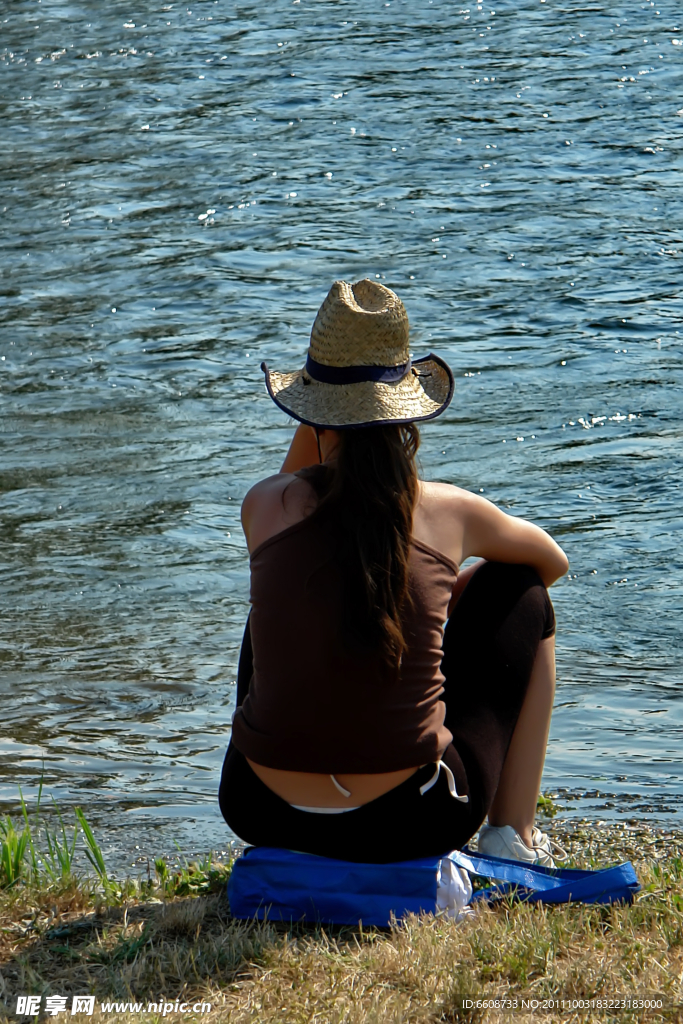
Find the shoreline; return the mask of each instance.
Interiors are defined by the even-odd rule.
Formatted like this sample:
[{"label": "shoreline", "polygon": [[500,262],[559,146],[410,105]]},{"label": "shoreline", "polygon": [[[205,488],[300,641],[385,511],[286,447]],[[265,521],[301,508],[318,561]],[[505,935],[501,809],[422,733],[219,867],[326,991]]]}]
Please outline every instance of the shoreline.
[{"label": "shoreline", "polygon": [[[219,1022],[303,1021],[313,1018],[333,1022],[413,1021],[417,1024],[462,1020],[511,1020],[507,1010],[463,1008],[457,999],[518,1000],[516,1015],[522,1012],[520,999],[578,1001],[613,996],[640,998],[646,993],[659,993],[665,1004],[647,1019],[681,1020],[683,991],[683,829],[543,819],[538,824],[566,848],[573,865],[591,867],[632,859],[643,888],[631,906],[533,906],[521,904],[479,908],[470,920],[457,924],[434,915],[411,919],[391,930],[317,927],[236,921],[230,917],[225,889],[230,867],[207,859],[175,869],[159,857],[149,878],[117,882],[100,875],[0,888],[0,1018],[16,1019],[16,996],[32,993],[62,997],[90,993],[96,997],[95,1014],[82,1019],[119,1021],[196,1020]],[[585,1017],[579,1007],[570,1018],[592,1020],[603,1014],[593,1007]],[[181,1004],[211,1004],[211,1011],[180,1010]],[[550,1009],[542,1015],[547,1020],[566,1020],[568,1014]],[[139,1001],[146,1009],[134,1012],[122,1008],[127,1001]],[[642,1019],[631,1009],[609,1019]],[[120,1004],[119,1012],[101,1007],[108,999]],[[173,1008],[161,1011],[161,995]]]},{"label": "shoreline", "polygon": [[[130,821],[123,823],[108,824],[107,809],[96,799],[93,804],[86,807],[86,814],[97,836],[108,866],[117,877],[135,877],[146,872],[148,863],[152,865],[156,857],[163,856],[169,864],[202,859],[210,849],[222,860],[227,860],[239,854],[246,844],[231,833],[221,817],[216,800],[208,806],[209,813],[184,821],[181,830],[173,818],[160,815],[160,825],[146,815],[141,819],[129,811]],[[644,826],[656,833],[675,833],[679,827],[676,818],[682,818],[680,829],[683,830],[683,815],[672,811],[660,816],[658,808],[648,805],[647,813],[642,814],[615,798],[616,805],[605,806],[604,798],[615,795],[602,791],[582,791],[548,787],[545,796],[540,799],[537,825],[547,832],[562,828],[575,831],[586,827],[587,823],[607,828],[611,834],[623,828],[625,836]],[[56,811],[44,796],[40,814],[42,825],[51,828],[58,826],[60,812],[66,821],[72,819],[73,807],[60,804]],[[8,814],[16,822],[21,820],[21,801],[14,799],[5,801],[0,817]],[[88,862],[77,852],[78,867],[88,870]],[[550,815],[544,814],[544,799],[550,803]],[[30,795],[30,806],[35,806],[35,788]],[[29,793],[24,794],[29,804]]]}]

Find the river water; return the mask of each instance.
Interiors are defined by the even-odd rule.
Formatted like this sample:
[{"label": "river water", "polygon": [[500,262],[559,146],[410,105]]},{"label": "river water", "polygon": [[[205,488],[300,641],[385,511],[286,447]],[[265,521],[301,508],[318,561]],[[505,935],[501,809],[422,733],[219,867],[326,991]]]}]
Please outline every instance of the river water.
[{"label": "river water", "polygon": [[408,307],[415,355],[434,349],[452,363],[458,387],[447,415],[423,428],[423,474],[470,488],[549,529],[570,555],[571,572],[552,589],[559,622],[559,682],[544,783],[571,815],[678,823],[683,809],[683,702],[680,683],[681,506],[683,14],[675,0],[640,4],[517,2],[459,5],[443,0],[146,3],[13,0],[0,6],[0,271],[0,526],[1,548],[0,809],[16,812],[18,783],[33,802],[40,777],[64,811],[82,804],[111,861],[122,868],[151,852],[224,850],[231,839],[214,799],[234,701],[236,661],[248,603],[248,570],[239,503],[253,481],[278,469],[293,429],[264,393],[260,361],[291,369],[302,363],[312,320],[333,279],[373,276],[397,290]]}]

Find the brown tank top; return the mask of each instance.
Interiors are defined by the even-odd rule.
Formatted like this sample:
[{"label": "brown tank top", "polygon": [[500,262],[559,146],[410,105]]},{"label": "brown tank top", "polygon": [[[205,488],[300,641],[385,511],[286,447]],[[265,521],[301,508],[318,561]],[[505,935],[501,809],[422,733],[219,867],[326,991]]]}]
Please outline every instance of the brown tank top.
[{"label": "brown tank top", "polygon": [[398,674],[387,671],[377,656],[353,652],[341,639],[343,577],[334,556],[334,526],[314,515],[265,540],[251,555],[251,635],[254,654],[253,669],[248,695],[233,717],[232,742],[248,759],[269,768],[330,774],[392,772],[439,760],[453,736],[444,726],[443,679],[440,669],[443,628],[458,568],[454,562],[417,539],[412,542],[409,564],[409,589],[413,601],[403,620],[407,645]]}]

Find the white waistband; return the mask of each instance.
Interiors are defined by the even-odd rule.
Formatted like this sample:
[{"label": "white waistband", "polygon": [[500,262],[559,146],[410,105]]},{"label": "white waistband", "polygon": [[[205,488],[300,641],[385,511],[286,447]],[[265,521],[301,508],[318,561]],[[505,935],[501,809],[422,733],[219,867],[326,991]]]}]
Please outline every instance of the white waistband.
[{"label": "white waistband", "polygon": [[293,808],[304,812],[324,814],[339,814],[358,809],[358,807],[345,807],[341,808],[335,807],[314,807],[290,804]]}]

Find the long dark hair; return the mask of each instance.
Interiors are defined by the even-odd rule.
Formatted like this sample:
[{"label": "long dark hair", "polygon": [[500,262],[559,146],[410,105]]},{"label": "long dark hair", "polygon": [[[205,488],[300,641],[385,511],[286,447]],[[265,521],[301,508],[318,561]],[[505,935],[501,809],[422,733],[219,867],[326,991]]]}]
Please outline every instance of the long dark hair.
[{"label": "long dark hair", "polygon": [[342,566],[346,592],[344,596],[344,631],[352,646],[379,653],[387,667],[396,669],[407,646],[402,627],[401,614],[408,599],[408,562],[418,481],[415,459],[420,440],[418,428],[413,424],[388,424],[340,431],[335,461],[330,463],[326,474],[318,475],[319,502],[316,516],[333,516],[339,540],[337,556]]}]

